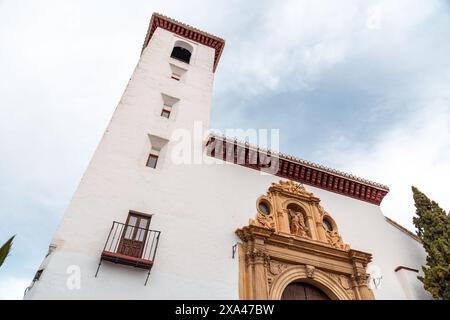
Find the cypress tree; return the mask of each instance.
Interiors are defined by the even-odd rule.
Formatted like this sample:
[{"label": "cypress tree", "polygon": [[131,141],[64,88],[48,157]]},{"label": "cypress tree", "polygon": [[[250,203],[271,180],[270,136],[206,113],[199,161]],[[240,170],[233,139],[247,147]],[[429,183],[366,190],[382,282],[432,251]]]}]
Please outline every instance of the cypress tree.
[{"label": "cypress tree", "polygon": [[413,186],[412,188],[416,211],[416,215],[413,219],[417,235],[421,238],[423,246],[427,253],[426,265],[422,267],[424,276],[418,276],[419,280],[423,283],[425,289],[430,292],[435,299],[441,299],[450,300],[450,217],[436,202],[431,200],[423,193]]}]

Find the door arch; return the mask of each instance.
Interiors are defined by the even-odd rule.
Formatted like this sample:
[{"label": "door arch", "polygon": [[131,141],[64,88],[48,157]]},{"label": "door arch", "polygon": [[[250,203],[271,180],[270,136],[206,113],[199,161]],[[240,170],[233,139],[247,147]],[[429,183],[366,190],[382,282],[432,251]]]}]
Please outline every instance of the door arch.
[{"label": "door arch", "polygon": [[307,283],[301,282],[292,282],[285,288],[281,296],[281,300],[330,300],[327,294],[315,286]]},{"label": "door arch", "polygon": [[308,284],[323,292],[330,300],[351,300],[353,298],[345,288],[336,280],[323,271],[316,268],[308,268],[308,266],[291,266],[286,269],[275,278],[269,294],[269,299],[276,300],[280,300],[286,288],[293,283],[299,282]]}]

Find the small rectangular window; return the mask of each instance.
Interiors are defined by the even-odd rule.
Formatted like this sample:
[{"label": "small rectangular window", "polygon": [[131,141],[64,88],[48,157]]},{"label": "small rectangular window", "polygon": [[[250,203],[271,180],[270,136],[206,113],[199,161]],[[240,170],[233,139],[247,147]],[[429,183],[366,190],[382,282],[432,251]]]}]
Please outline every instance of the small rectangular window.
[{"label": "small rectangular window", "polygon": [[166,110],[162,110],[161,116],[167,118],[171,117],[170,116],[170,112]]},{"label": "small rectangular window", "polygon": [[154,168],[156,168],[157,163],[158,159],[158,156],[154,154],[150,154],[146,165],[149,167]]},{"label": "small rectangular window", "polygon": [[171,111],[171,107],[165,106],[164,106],[163,110],[162,108],[161,116],[167,118],[167,120],[170,116]]}]

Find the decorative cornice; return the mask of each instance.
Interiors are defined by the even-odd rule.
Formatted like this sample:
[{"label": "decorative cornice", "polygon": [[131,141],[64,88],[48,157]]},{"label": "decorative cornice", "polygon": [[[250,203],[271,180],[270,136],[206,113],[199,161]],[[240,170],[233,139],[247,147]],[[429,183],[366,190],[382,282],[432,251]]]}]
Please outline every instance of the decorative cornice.
[{"label": "decorative cornice", "polygon": [[243,242],[248,244],[255,241],[255,239],[262,239],[264,243],[272,248],[276,247],[281,248],[286,248],[298,252],[302,252],[317,256],[327,256],[340,261],[355,261],[360,263],[364,266],[371,262],[372,258],[372,254],[352,249],[348,250],[341,250],[333,247],[320,241],[303,238],[295,238],[286,234],[276,233],[266,229],[264,227],[252,225],[248,225],[236,230],[235,233]]},{"label": "decorative cornice", "polygon": [[[258,170],[264,169],[263,165],[249,161],[250,155],[259,154],[268,155],[278,161],[278,170],[275,175],[326,190],[344,195],[364,201],[379,205],[389,190],[387,186],[340,171],[292,156],[251,145],[247,142],[240,141],[236,139],[230,139],[224,136],[210,135],[206,143],[208,155],[220,159]],[[234,150],[234,156],[231,160],[227,155],[227,150]],[[216,154],[216,142],[222,143],[219,154]]]},{"label": "decorative cornice", "polygon": [[185,38],[199,43],[212,48],[215,50],[215,56],[214,61],[213,72],[215,71],[222,52],[225,44],[225,40],[210,34],[178,21],[173,19],[157,13],[153,13],[148,29],[146,37],[144,43],[142,51],[146,48],[152,36],[157,28],[159,27],[174,33]]},{"label": "decorative cornice", "polygon": [[372,254],[352,249],[349,252],[349,256],[353,259],[351,260],[357,261],[363,264],[364,267],[372,261]]}]

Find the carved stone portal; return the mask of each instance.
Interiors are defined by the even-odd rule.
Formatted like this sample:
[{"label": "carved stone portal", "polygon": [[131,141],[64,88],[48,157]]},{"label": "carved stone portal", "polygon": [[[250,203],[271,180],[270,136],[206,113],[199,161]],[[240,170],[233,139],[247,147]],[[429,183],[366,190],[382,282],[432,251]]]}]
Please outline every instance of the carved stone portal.
[{"label": "carved stone portal", "polygon": [[324,291],[332,299],[374,299],[373,293],[367,285],[366,265],[371,261],[371,254],[350,249],[349,245],[344,243],[335,222],[328,212],[319,204],[321,200],[308,191],[302,185],[289,181],[271,184],[266,195],[257,198],[257,213],[255,219],[251,219],[248,225],[235,231],[242,241],[239,246],[240,280],[240,299],[280,299],[284,289],[289,283],[297,281],[309,283]]}]

